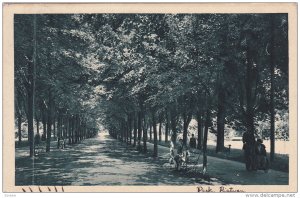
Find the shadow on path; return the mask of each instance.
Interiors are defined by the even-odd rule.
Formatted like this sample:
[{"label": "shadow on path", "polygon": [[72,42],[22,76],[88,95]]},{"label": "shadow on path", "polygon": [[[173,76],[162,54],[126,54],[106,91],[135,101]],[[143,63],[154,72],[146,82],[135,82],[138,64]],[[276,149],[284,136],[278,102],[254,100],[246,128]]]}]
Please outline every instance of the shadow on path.
[{"label": "shadow on path", "polygon": [[55,145],[53,141],[53,147],[50,153],[44,153],[39,156],[32,158],[28,158],[28,148],[20,148],[16,149],[16,185],[69,185],[76,185],[80,186],[85,185],[184,185],[213,184],[222,184],[217,180],[205,180],[201,178],[192,177],[184,172],[176,172],[167,167],[162,166],[167,161],[159,158],[155,159],[149,154],[140,153],[130,146],[125,145],[110,137],[109,135],[102,133],[95,138],[87,139],[76,145],[68,146],[64,150],[55,149]]}]

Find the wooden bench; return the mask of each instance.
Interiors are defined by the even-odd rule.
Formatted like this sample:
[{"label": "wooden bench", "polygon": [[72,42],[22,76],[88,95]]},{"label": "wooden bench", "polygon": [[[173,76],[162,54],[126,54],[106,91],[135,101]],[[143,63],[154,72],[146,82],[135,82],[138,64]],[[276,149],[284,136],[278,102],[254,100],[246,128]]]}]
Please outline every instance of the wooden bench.
[{"label": "wooden bench", "polygon": [[41,141],[39,144],[35,145],[34,154],[37,155],[38,155],[45,152],[46,150],[46,142],[45,141]]}]

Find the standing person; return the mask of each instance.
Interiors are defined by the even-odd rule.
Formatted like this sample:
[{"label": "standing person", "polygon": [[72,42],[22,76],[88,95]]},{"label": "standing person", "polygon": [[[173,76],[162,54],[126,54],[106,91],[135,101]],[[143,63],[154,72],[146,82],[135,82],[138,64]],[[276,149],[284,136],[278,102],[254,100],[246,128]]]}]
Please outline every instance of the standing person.
[{"label": "standing person", "polygon": [[39,133],[38,132],[35,136],[34,140],[34,144],[37,146],[39,145],[41,138]]},{"label": "standing person", "polygon": [[254,134],[252,134],[248,131],[246,131],[243,135],[242,142],[243,140],[243,148],[245,157],[246,169],[249,171],[255,169],[255,150],[254,151],[255,139]]},{"label": "standing person", "polygon": [[41,134],[37,133],[34,138],[34,145],[35,149],[34,147],[34,153],[35,155],[39,153],[36,152],[39,150],[39,146],[41,139],[40,135]]},{"label": "standing person", "polygon": [[194,134],[192,134],[192,137],[190,139],[190,143],[189,144],[190,148],[196,148],[196,137],[195,139]]}]

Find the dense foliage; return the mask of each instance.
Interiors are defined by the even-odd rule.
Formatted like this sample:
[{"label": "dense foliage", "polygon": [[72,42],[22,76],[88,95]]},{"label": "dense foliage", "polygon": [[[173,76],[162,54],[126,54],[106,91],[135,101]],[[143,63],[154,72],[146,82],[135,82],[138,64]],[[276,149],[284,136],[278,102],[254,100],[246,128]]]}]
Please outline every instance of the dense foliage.
[{"label": "dense foliage", "polygon": [[[166,142],[171,134],[171,140],[176,141],[178,134],[182,134],[184,144],[188,143],[188,126],[192,119],[196,119],[198,123],[198,148],[203,148],[205,155],[208,132],[216,133],[217,139],[217,152],[222,151],[224,147],[224,131],[231,129],[241,133],[247,130],[255,136],[270,137],[273,142],[275,137],[288,137],[288,19],[286,14],[84,14],[80,15],[15,15],[15,91],[16,117],[19,125],[23,119],[28,118],[28,102],[31,92],[34,92],[34,119],[37,124],[41,121],[44,125],[44,132],[50,142],[52,124],[57,127],[58,137],[69,138],[70,143],[79,141],[71,135],[79,138],[83,131],[96,131],[101,124],[113,136],[146,152],[148,138],[154,141],[154,156],[157,156],[157,144],[162,138],[162,130],[164,129]],[[32,75],[36,85],[33,90],[28,84]],[[30,66],[35,63],[35,71],[31,72]],[[34,31],[37,36],[33,40]]]}]

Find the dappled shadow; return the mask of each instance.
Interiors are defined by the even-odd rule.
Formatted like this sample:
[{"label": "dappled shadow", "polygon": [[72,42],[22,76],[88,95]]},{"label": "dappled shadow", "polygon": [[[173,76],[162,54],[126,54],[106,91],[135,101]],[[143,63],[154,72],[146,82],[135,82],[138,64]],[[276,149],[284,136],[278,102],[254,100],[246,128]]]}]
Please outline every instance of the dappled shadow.
[{"label": "dappled shadow", "polygon": [[16,158],[16,185],[106,185],[195,185],[195,183],[204,184],[210,184],[210,181],[197,177],[190,178],[188,173],[181,172],[177,172],[172,169],[163,166],[167,159],[161,157],[153,158],[151,153],[141,153],[134,149],[131,145],[127,145],[110,138],[107,134],[102,136],[82,141],[80,144],[72,145],[68,145],[65,149],[61,150],[55,148],[55,144],[52,145],[51,152],[47,153],[41,153],[39,156],[32,158],[27,157],[27,148],[18,148]]},{"label": "dappled shadow", "polygon": [[173,185],[182,185],[182,184],[186,185],[205,184],[210,185],[215,183],[219,184],[223,183],[216,178],[212,179],[208,176],[203,176],[199,171],[195,169],[187,171],[187,170],[176,171],[169,166],[164,166],[168,160],[166,157],[158,157],[154,158],[151,153],[145,153],[139,152],[130,146],[131,145],[127,146],[119,142],[108,142],[106,145],[108,149],[112,148],[116,146],[119,148],[123,148],[123,150],[116,150],[112,152],[105,152],[106,155],[112,158],[116,158],[121,160],[124,162],[140,162],[146,165],[151,167],[151,169],[144,173],[139,175],[136,180],[137,184],[136,185],[142,184],[145,185],[166,185],[164,184]]}]

